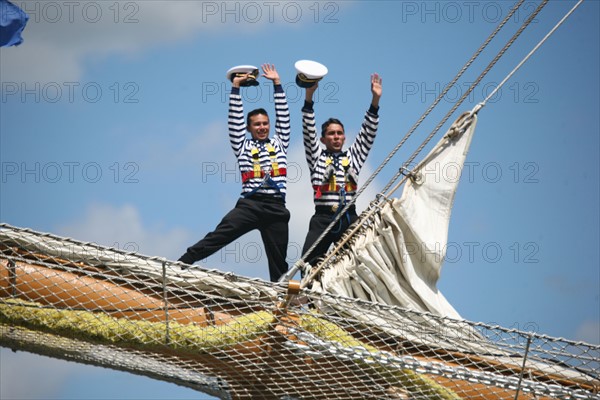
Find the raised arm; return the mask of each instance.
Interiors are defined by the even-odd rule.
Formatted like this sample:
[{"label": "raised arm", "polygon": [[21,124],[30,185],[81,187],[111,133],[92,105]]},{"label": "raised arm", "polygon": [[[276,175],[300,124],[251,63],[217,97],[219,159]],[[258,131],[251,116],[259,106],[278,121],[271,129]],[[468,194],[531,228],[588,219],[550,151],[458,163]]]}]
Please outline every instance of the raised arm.
[{"label": "raised arm", "polygon": [[235,77],[232,82],[232,87],[229,98],[228,123],[228,127],[230,143],[236,157],[238,157],[241,153],[246,132],[246,126],[244,120],[244,112],[242,99],[240,93],[240,86],[251,74],[246,74],[244,75]]},{"label": "raised arm", "polygon": [[372,147],[377,133],[379,118],[378,112],[379,110],[379,103],[382,93],[382,79],[377,73],[371,74],[371,89],[372,97],[370,107],[366,113],[359,133],[355,141],[350,148],[355,162],[356,172],[359,172],[367,158]]},{"label": "raised arm", "polygon": [[316,124],[315,120],[313,96],[318,87],[318,82],[314,85],[306,89],[305,102],[302,111],[303,141],[305,149],[305,156],[311,173],[315,169],[317,160],[318,160],[321,150],[317,136]]},{"label": "raised arm", "polygon": [[282,86],[279,75],[274,65],[270,64],[262,64],[263,77],[273,82],[274,88],[274,98],[276,118],[275,127],[275,135],[277,136],[281,143],[283,151],[287,152],[290,141],[290,134],[291,130],[290,125],[290,114],[286,96]]}]

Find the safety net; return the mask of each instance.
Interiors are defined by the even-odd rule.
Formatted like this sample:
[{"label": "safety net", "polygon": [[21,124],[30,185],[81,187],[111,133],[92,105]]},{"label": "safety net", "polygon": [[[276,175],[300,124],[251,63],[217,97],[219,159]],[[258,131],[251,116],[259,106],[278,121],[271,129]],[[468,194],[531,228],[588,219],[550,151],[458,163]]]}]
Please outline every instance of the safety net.
[{"label": "safety net", "polygon": [[4,224],[0,226],[0,346],[121,370],[179,384],[224,399],[478,399],[599,398],[600,346],[478,323],[309,289],[300,289],[292,283],[278,284],[200,268],[182,271],[180,263],[131,253]]}]

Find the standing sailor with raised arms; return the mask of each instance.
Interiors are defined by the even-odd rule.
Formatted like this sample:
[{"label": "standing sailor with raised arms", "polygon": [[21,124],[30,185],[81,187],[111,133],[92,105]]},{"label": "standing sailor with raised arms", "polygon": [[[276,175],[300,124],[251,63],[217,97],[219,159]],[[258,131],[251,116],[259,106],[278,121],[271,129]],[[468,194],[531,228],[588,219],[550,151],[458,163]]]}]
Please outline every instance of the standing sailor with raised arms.
[{"label": "standing sailor with raised arms", "polygon": [[[207,257],[251,230],[259,229],[267,256],[271,281],[275,281],[288,270],[286,259],[289,233],[288,225],[290,214],[285,205],[287,160],[287,152],[290,141],[290,121],[288,105],[278,72],[273,65],[262,64],[263,76],[273,82],[276,120],[275,125],[275,134],[270,138],[270,120],[266,111],[261,108],[250,111],[245,122],[240,87],[257,85],[258,69],[251,66],[242,66],[230,69],[227,75],[232,82],[229,104],[228,122],[230,143],[238,162],[242,180],[242,196],[237,202],[235,208],[226,215],[213,232],[208,233],[204,238],[192,246],[180,257],[179,261],[190,264]],[[250,132],[250,138],[246,137],[246,132]]]}]

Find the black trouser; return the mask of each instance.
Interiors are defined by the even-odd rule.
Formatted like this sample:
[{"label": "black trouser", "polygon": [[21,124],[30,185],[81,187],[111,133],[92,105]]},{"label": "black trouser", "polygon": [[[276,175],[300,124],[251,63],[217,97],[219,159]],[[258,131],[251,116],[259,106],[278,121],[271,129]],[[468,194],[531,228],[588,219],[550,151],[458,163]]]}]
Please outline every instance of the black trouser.
[{"label": "black trouser", "polygon": [[269,267],[270,279],[274,282],[289,269],[286,261],[289,231],[288,226],[290,215],[282,199],[267,195],[256,194],[248,198],[240,198],[233,209],[227,214],[213,231],[209,233],[201,240],[187,249],[187,252],[178,260],[190,265],[209,256],[243,235],[255,229],[259,230],[264,245]]},{"label": "black trouser", "polygon": [[[354,205],[349,209],[332,228],[324,238],[320,241],[312,252],[304,260],[314,266],[318,258],[326,253],[330,245],[340,239],[349,226],[358,219]],[[316,206],[315,213],[311,218],[308,231],[303,248],[302,254],[305,254],[322,233],[333,220],[336,215],[335,211],[331,207],[325,206]]]}]

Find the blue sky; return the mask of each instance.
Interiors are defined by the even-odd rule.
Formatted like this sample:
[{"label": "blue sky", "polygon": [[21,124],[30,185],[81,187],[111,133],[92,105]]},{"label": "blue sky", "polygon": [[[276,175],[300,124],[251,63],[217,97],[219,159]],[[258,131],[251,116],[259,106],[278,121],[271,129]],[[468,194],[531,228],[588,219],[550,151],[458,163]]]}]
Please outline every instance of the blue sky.
[{"label": "blue sky", "polygon": [[[512,1],[241,2],[153,1],[125,2],[15,2],[31,15],[22,46],[0,49],[0,151],[1,163],[0,220],[10,224],[176,260],[187,247],[211,231],[240,195],[240,183],[226,128],[227,96],[230,86],[224,75],[232,65],[273,63],[280,72],[292,113],[288,207],[291,212],[289,262],[297,260],[311,213],[311,189],[303,155],[300,113],[303,95],[294,84],[294,62],[300,59],[318,60],[330,69],[319,89],[316,105],[317,123],[333,115],[343,121],[350,141],[355,135],[370,101],[369,75],[377,71],[383,78],[379,135],[360,178],[364,182],[394,147],[512,7]],[[439,288],[463,318],[600,344],[599,192],[600,150],[599,138],[600,2],[587,0],[479,113],[479,121],[456,198]],[[0,398],[13,399],[209,399],[196,391],[124,373],[64,362],[2,348],[0,352]],[[527,0],[503,31],[364,193],[358,204],[362,211],[539,3]],[[457,112],[468,110],[483,99],[576,2],[552,0]],[[258,234],[250,234],[200,264],[264,279],[269,277]],[[271,88],[263,78],[260,87],[243,91],[246,110],[260,106],[272,111]]]}]

